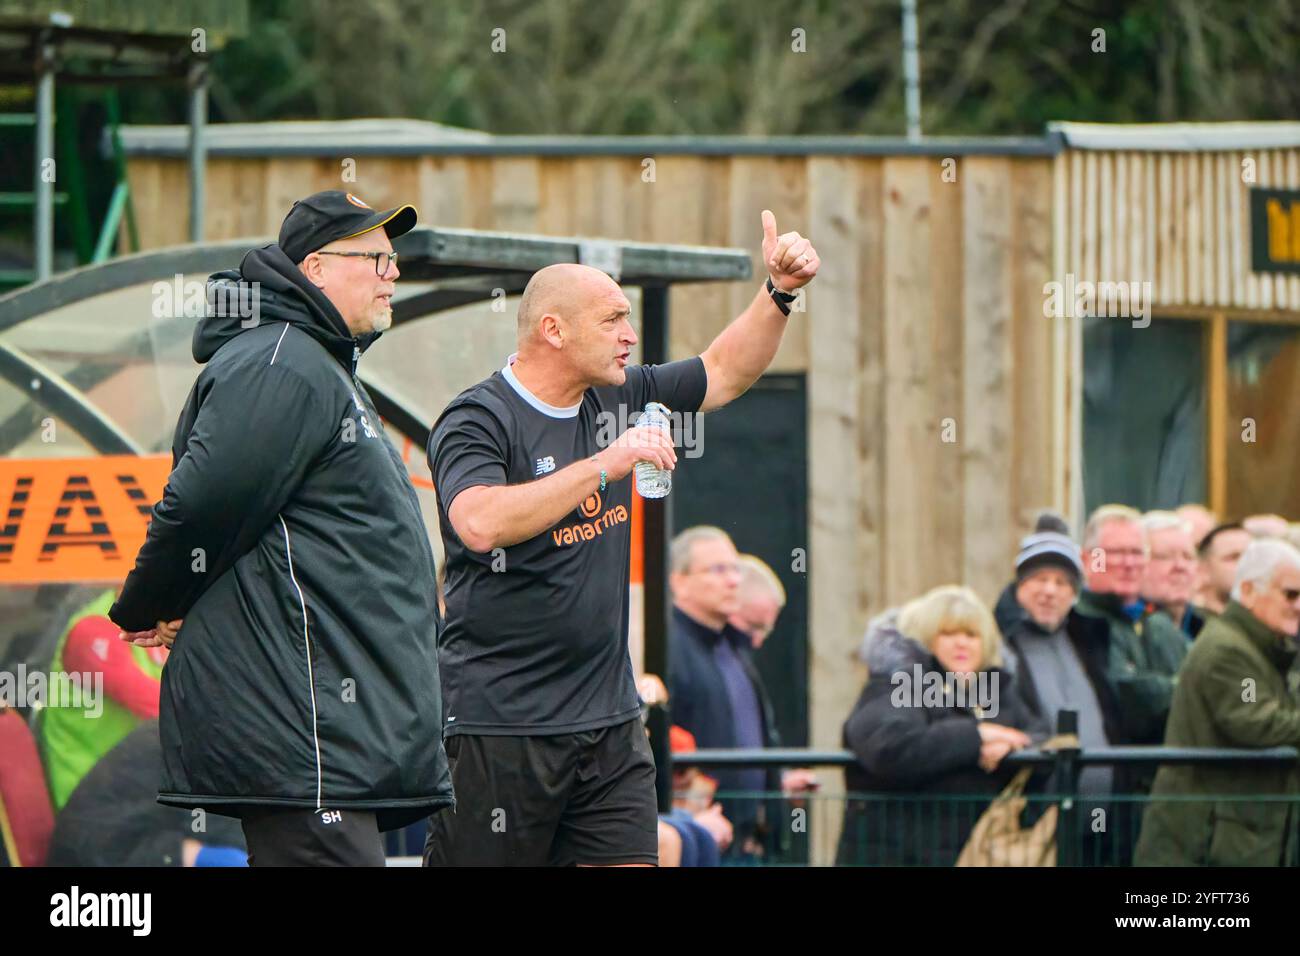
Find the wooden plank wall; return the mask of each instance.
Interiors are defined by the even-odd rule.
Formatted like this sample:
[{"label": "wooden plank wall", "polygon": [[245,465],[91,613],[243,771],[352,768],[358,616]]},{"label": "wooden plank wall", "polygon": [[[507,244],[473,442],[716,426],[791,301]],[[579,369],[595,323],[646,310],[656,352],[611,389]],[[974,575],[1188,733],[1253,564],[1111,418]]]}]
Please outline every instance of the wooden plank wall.
[{"label": "wooden plank wall", "polygon": [[1063,269],[1089,281],[1151,281],[1155,304],[1170,310],[1227,308],[1235,310],[1300,311],[1300,276],[1260,275],[1250,271],[1249,191],[1253,186],[1300,189],[1300,149],[1286,149],[1185,153],[1066,151],[1055,159],[1065,188],[1058,211],[1065,239]]},{"label": "wooden plank wall", "polygon": [[[1066,443],[1056,432],[1068,418],[1053,411],[1062,394],[1059,332],[1043,314],[1043,287],[1052,273],[1052,160],[1044,158],[976,157],[957,159],[946,182],[943,157],[659,157],[650,182],[641,158],[604,156],[360,158],[355,183],[341,183],[337,160],[213,158],[208,166],[208,239],[274,233],[291,200],[321,188],[348,188],[376,207],[413,200],[425,221],[442,225],[759,249],[761,208],[772,208],[782,230],[796,229],[814,239],[823,259],[822,274],[809,290],[806,313],[795,315],[773,370],[808,373],[810,540],[788,545],[807,549],[810,595],[811,744],[837,747],[840,726],[856,698],[863,675],[850,663],[869,616],[938,584],[963,580],[992,602],[1011,575],[1015,548],[1039,506],[1065,507],[1053,457]],[[183,161],[136,158],[129,166],[142,238],[148,248],[185,241]],[[697,355],[754,294],[756,282],[677,287],[671,298],[673,357]]]}]

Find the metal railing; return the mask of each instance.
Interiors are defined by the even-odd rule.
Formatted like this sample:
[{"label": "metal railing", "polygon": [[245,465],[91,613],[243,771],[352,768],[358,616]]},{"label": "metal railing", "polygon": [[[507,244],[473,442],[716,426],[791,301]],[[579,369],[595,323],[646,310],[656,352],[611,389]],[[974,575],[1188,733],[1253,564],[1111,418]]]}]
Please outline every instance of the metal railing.
[{"label": "metal railing", "polygon": [[[779,791],[718,791],[718,801],[749,801],[766,807],[771,838],[760,858],[732,851],[728,856],[736,862],[794,865],[832,861],[841,865],[952,865],[976,821],[989,806],[997,793],[813,792],[794,800]],[[1124,792],[1124,785],[1143,778],[1141,770],[1162,765],[1245,767],[1297,764],[1300,753],[1295,747],[1251,749],[1145,746],[1117,746],[1046,751],[1030,748],[1007,755],[1002,765],[1012,768],[1033,767],[1039,791],[1026,791],[1022,826],[1028,827],[1051,807],[1057,807],[1057,866],[1129,865],[1146,806],[1155,801],[1142,790]],[[766,749],[709,749],[673,755],[674,768],[692,767],[706,772],[756,768],[846,768],[857,764],[851,751],[804,748]],[[1300,794],[1160,796],[1159,802],[1231,802],[1246,805],[1300,802]],[[1080,793],[1079,780],[1083,769],[1104,766],[1114,769],[1117,789],[1107,794]],[[817,826],[841,830],[832,850],[811,831]]]}]

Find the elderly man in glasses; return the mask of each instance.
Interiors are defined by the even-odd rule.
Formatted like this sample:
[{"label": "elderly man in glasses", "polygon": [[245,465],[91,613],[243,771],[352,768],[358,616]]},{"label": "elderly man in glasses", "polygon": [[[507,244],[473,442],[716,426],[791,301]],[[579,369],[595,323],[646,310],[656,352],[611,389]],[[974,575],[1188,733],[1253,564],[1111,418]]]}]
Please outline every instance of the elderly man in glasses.
[{"label": "elderly man in glasses", "polygon": [[[1081,557],[1086,583],[1075,608],[1083,615],[1104,620],[1109,626],[1109,677],[1118,697],[1125,734],[1130,744],[1157,744],[1162,740],[1176,676],[1186,652],[1187,641],[1165,613],[1152,610],[1141,596],[1141,587],[1150,557],[1148,537],[1139,512],[1125,506],[1110,504],[1097,508],[1086,523]],[[1150,779],[1139,774],[1135,786],[1144,790]]]},{"label": "elderly man in glasses", "polygon": [[1177,513],[1157,510],[1145,513],[1141,519],[1149,543],[1149,558],[1142,581],[1141,594],[1151,609],[1164,612],[1187,638],[1193,639],[1204,626],[1206,614],[1192,603],[1198,572],[1198,558],[1190,523]]},{"label": "elderly man in glasses", "polygon": [[[1296,654],[1295,641],[1300,620],[1300,551],[1278,539],[1252,541],[1241,557],[1230,602],[1222,614],[1207,623],[1188,653],[1174,696],[1165,743],[1169,747],[1232,748],[1300,747],[1300,704],[1288,691],[1286,675]],[[1297,860],[1297,799],[1300,795],[1300,768],[1292,763],[1166,765],[1158,771],[1135,855],[1135,865],[1212,866],[1294,866]],[[1204,794],[1205,800],[1185,799]]]},{"label": "elderly man in glasses", "polygon": [[[725,531],[712,526],[698,526],[682,531],[671,544],[670,584],[674,605],[670,624],[669,699],[674,723],[692,733],[702,748],[760,748],[781,746],[770,698],[753,659],[753,633],[736,625],[736,617],[745,606],[746,564]],[[734,794],[781,789],[790,795],[816,787],[815,776],[805,769],[789,770],[779,775],[757,767],[718,772],[720,799],[736,830],[731,854],[754,857],[776,848],[780,834],[768,824],[773,807]]]},{"label": "elderly man in glasses", "polygon": [[399,828],[454,802],[442,740],[433,556],[415,491],[356,372],[361,353],[391,324],[391,299],[398,274],[390,242],[416,225],[411,205],[379,212],[351,193],[327,190],[293,204],[275,242],[245,255],[238,271],[218,273],[209,280],[209,314],[195,328],[192,353],[201,366],[172,441],[174,466],[135,565],[108,616],[138,645],[175,642],[161,684],[162,803],[240,817],[252,865],[384,865],[380,831]]}]

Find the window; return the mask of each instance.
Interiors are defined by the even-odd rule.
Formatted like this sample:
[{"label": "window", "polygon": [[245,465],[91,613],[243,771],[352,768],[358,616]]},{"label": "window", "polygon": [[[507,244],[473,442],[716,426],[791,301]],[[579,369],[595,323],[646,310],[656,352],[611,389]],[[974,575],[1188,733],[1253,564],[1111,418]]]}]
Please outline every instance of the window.
[{"label": "window", "polygon": [[1084,320],[1083,475],[1087,511],[1110,501],[1128,504],[1139,509],[1166,508],[1206,499],[1206,458],[1204,333],[1200,324],[1179,319],[1153,319],[1148,327],[1135,328],[1129,319],[1089,318]]},{"label": "window", "polygon": [[1186,315],[1163,315],[1145,328],[1134,328],[1128,320],[1100,318],[1084,319],[1083,454],[1085,504],[1088,511],[1106,502],[1121,502],[1143,510],[1172,507],[1191,502],[1203,502],[1227,520],[1265,512],[1300,518],[1300,323],[1262,322],[1247,314],[1188,309]]},{"label": "window", "polygon": [[1227,342],[1228,347],[1225,403],[1227,422],[1223,432],[1226,444],[1225,515],[1237,516],[1263,512],[1278,513],[1293,519],[1300,516],[1300,328],[1281,325],[1239,321],[1228,323]]}]

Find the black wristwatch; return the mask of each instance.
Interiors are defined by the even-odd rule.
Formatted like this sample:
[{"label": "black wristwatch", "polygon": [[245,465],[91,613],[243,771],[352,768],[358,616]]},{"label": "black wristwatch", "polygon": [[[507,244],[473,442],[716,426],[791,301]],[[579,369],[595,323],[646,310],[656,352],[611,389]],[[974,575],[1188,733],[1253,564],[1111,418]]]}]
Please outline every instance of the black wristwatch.
[{"label": "black wristwatch", "polygon": [[790,303],[794,302],[797,298],[797,293],[787,293],[777,289],[769,275],[766,281],[766,289],[776,305],[784,315],[789,316],[791,313]]}]

